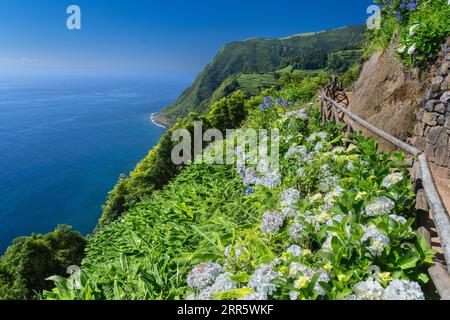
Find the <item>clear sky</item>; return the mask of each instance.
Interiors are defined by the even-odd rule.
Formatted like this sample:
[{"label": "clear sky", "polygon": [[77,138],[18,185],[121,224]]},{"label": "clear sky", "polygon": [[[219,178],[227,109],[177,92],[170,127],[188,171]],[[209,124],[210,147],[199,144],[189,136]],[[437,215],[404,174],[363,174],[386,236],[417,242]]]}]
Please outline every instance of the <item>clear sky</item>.
[{"label": "clear sky", "polygon": [[[315,0],[311,1],[291,0],[220,0],[69,0],[1,0],[0,5],[0,73],[51,72],[140,72],[155,74],[195,74],[209,62],[223,45],[231,41],[257,37],[274,38],[306,32],[324,30],[348,25],[363,24],[368,16],[366,10],[373,0]],[[81,7],[82,29],[69,31],[66,27],[66,9],[71,3]]]}]

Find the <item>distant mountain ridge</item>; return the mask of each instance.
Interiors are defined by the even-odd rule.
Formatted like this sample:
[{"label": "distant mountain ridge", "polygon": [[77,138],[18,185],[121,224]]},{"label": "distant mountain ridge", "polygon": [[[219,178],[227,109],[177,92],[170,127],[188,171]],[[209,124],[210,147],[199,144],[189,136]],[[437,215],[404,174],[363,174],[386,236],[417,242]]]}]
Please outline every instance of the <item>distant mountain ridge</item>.
[{"label": "distant mountain ridge", "polygon": [[[264,82],[269,83],[273,81],[267,81],[267,75],[285,67],[301,54],[307,52],[313,52],[319,49],[328,54],[344,50],[359,48],[364,40],[365,26],[348,26],[342,28],[318,32],[295,35],[289,37],[277,39],[268,39],[258,38],[233,42],[224,46],[210,63],[204,68],[190,87],[184,91],[174,104],[164,109],[155,118],[160,122],[167,125],[173,125],[177,119],[185,117],[191,112],[206,113],[213,102],[231,90],[239,88],[239,82],[236,78],[244,74],[266,74]],[[229,86],[223,85],[226,80]],[[220,93],[215,92],[221,87]]]}]

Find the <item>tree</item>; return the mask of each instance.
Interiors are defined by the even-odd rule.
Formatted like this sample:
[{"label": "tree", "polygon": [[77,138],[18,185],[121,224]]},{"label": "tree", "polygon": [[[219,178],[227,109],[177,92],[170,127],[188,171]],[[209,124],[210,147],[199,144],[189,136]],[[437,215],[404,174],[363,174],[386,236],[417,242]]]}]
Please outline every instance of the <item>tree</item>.
[{"label": "tree", "polygon": [[72,230],[71,227],[64,225],[58,225],[54,231],[44,235],[40,234],[36,234],[26,237],[20,237],[14,240],[12,244],[0,259],[0,299],[32,299],[43,290],[52,288],[52,283],[45,279],[52,275],[65,275],[68,266],[73,265],[79,265],[84,256],[84,251],[86,244],[86,239],[79,233]]}]

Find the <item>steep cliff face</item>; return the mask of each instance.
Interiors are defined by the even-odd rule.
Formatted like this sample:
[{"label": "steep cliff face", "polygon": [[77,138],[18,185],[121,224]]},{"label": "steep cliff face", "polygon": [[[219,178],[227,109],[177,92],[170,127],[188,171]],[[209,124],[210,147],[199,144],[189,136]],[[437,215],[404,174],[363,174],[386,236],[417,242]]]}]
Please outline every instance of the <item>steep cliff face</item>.
[{"label": "steep cliff face", "polygon": [[[364,65],[360,77],[355,86],[349,109],[376,126],[404,141],[408,142],[419,149],[424,150],[439,175],[450,175],[450,133],[449,78],[450,38],[442,49],[434,64],[426,70],[412,69],[407,67],[395,57],[394,44],[386,52],[374,54]],[[381,141],[382,150],[392,147]]]},{"label": "steep cliff face", "polygon": [[[377,127],[403,140],[412,136],[420,104],[421,97],[425,91],[429,76],[428,72],[420,74],[417,70],[413,71],[404,66],[402,62],[395,58],[395,46],[391,46],[385,53],[377,52],[364,64],[362,72],[354,88],[354,91],[350,102],[349,109]],[[382,149],[388,149],[389,145],[381,142]]]}]

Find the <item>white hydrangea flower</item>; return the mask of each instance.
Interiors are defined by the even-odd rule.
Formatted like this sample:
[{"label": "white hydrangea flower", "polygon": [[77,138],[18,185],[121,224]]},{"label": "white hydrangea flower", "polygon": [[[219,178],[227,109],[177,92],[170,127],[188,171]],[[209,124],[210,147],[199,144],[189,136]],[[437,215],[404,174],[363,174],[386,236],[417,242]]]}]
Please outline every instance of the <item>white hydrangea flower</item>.
[{"label": "white hydrangea flower", "polygon": [[256,181],[255,184],[257,185],[261,185],[265,186],[270,189],[274,188],[281,184],[281,174],[277,171],[272,171],[265,173],[263,177],[259,177]]},{"label": "white hydrangea flower", "polygon": [[268,296],[272,295],[277,289],[277,285],[273,284],[272,281],[276,279],[281,275],[273,270],[274,263],[269,265],[265,264],[261,264],[255,271],[253,275],[251,276],[247,286],[252,289],[261,294]]},{"label": "white hydrangea flower", "polygon": [[296,208],[290,207],[286,207],[282,209],[282,214],[286,217],[290,217],[290,218],[298,216],[299,212]]},{"label": "white hydrangea flower", "polygon": [[302,232],[304,228],[301,224],[297,223],[293,223],[289,228],[289,231],[291,239],[295,242],[301,239],[301,232]]},{"label": "white hydrangea flower", "polygon": [[296,110],[286,113],[284,117],[287,118],[293,118],[303,120],[309,120],[309,116],[306,111],[306,109],[302,108],[303,109]]},{"label": "white hydrangea flower", "polygon": [[299,155],[303,156],[308,154],[307,148],[304,146],[292,145],[285,155],[285,159],[288,159],[293,157]]},{"label": "white hydrangea flower", "polygon": [[298,257],[301,256],[302,252],[302,250],[300,246],[296,245],[293,245],[289,247],[286,251],[287,253],[291,253],[294,257]]},{"label": "white hydrangea flower", "polygon": [[323,141],[319,141],[314,147],[314,149],[313,147],[314,152],[319,152],[323,150],[324,146]]},{"label": "white hydrangea flower", "polygon": [[290,295],[290,300],[293,301],[294,301],[298,300],[299,294],[298,296],[298,292],[294,291],[291,291],[289,297]]},{"label": "white hydrangea flower", "polygon": [[284,217],[283,213],[277,212],[265,212],[262,218],[262,222],[260,228],[261,232],[267,235],[270,234],[277,234],[283,225],[285,220],[285,215]]},{"label": "white hydrangea flower", "polygon": [[291,188],[286,190],[281,193],[281,207],[287,208],[286,207],[290,208],[294,207],[294,204],[300,201],[301,196],[299,191],[295,189]]},{"label": "white hydrangea flower", "polygon": [[411,26],[409,30],[409,34],[412,36],[415,36],[415,30],[419,25],[420,27],[420,24],[416,24],[412,26]]},{"label": "white hydrangea flower", "polygon": [[264,301],[268,299],[267,294],[265,293],[256,292],[249,294],[237,300],[248,301]]},{"label": "white hydrangea flower", "polygon": [[321,250],[324,252],[332,252],[332,247],[331,243],[332,241],[333,235],[329,235],[323,244]]},{"label": "white hydrangea flower", "polygon": [[390,214],[392,210],[395,206],[395,203],[390,199],[384,196],[380,197],[377,197],[372,199],[366,206],[365,211],[366,215],[374,217],[375,216],[386,215]]},{"label": "white hydrangea flower", "polygon": [[394,173],[390,174],[384,178],[382,182],[382,186],[386,188],[389,188],[404,179],[404,177],[402,173],[396,172],[398,173]]},{"label": "white hydrangea flower", "polygon": [[232,281],[229,277],[233,274],[228,272],[229,273],[224,273],[219,275],[211,286],[204,288],[199,294],[197,298],[199,300],[213,300],[213,294],[216,293],[224,292],[232,290],[237,289],[237,285],[236,282]]},{"label": "white hydrangea flower", "polygon": [[356,169],[355,164],[354,166],[354,161],[349,161],[346,168],[348,168],[346,169],[352,172]]},{"label": "white hydrangea flower", "polygon": [[353,289],[357,298],[363,300],[382,300],[384,290],[380,283],[377,280],[373,279],[369,279],[369,280],[356,284]]},{"label": "white hydrangea flower", "polygon": [[222,272],[223,268],[219,264],[215,263],[203,263],[198,265],[188,274],[186,282],[192,288],[202,289],[212,284],[216,279]]},{"label": "white hydrangea flower", "polygon": [[297,277],[300,271],[302,275],[305,276],[309,277],[312,276],[312,270],[308,267],[306,265],[296,262],[292,262],[290,266],[289,273],[289,277],[293,279],[297,278]]},{"label": "white hydrangea flower", "polygon": [[363,227],[364,230],[364,234],[361,240],[363,242],[368,241],[366,240],[371,240],[371,244],[368,248],[369,251],[375,256],[379,256],[383,252],[384,248],[390,241],[388,237],[374,226],[375,225],[370,225],[367,227]]},{"label": "white hydrangea flower", "polygon": [[425,300],[424,295],[419,284],[416,282],[405,280],[393,280],[384,291],[383,296],[383,300]]},{"label": "white hydrangea flower", "polygon": [[255,169],[253,168],[246,168],[244,172],[244,176],[243,181],[244,186],[248,186],[253,185],[257,182],[258,177]]},{"label": "white hydrangea flower", "polygon": [[416,49],[416,48],[415,44],[414,44],[410,46],[408,50],[408,54],[411,55],[413,55],[415,53]]},{"label": "white hydrangea flower", "polygon": [[389,218],[401,224],[405,224],[407,223],[407,219],[401,216],[396,215],[392,214],[388,216],[390,217]]},{"label": "white hydrangea flower", "polygon": [[320,274],[314,287],[314,290],[321,296],[325,296],[326,294],[326,292],[320,284],[320,282],[328,282],[331,280],[328,274],[328,273],[323,270],[320,269],[316,271],[313,271],[313,276],[318,273]]}]

